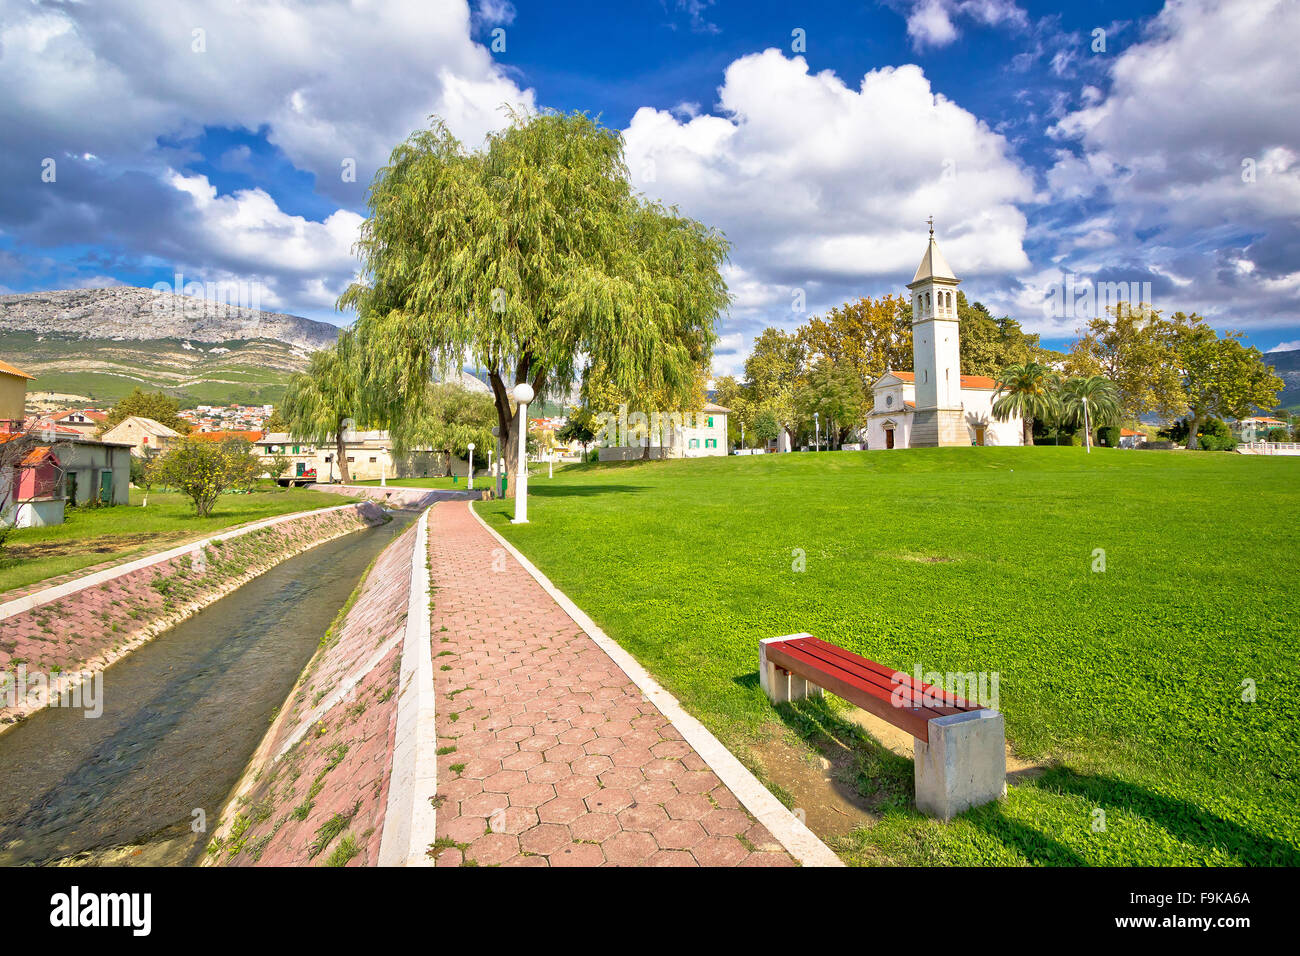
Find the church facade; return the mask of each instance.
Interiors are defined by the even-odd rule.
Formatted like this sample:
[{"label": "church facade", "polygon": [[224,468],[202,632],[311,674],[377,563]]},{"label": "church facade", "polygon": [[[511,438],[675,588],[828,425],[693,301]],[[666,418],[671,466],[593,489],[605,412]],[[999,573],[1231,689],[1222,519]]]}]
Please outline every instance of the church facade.
[{"label": "church facade", "polygon": [[867,449],[985,445],[1023,445],[1022,424],[1018,418],[1003,422],[994,419],[992,409],[998,385],[991,377],[960,375],[959,324],[956,305],[956,292],[959,282],[939,250],[931,227],[928,247],[911,283],[914,371],[887,371],[873,386],[873,406],[867,421]]}]

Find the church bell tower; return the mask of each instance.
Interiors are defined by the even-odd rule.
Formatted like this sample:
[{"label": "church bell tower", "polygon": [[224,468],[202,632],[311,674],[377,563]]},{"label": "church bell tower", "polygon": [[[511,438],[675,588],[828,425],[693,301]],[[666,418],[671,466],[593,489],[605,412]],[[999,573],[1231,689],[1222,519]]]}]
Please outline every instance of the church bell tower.
[{"label": "church bell tower", "polygon": [[912,325],[916,405],[910,440],[911,447],[970,445],[969,432],[964,418],[961,396],[959,328],[956,299],[959,280],[953,273],[937,246],[931,216],[928,246],[911,283],[907,286],[911,293],[913,313]]}]

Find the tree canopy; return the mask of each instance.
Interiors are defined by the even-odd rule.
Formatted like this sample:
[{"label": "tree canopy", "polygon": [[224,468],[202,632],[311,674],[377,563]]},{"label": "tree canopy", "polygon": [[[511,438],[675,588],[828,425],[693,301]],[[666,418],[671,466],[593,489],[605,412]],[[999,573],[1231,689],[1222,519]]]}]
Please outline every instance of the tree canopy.
[{"label": "tree canopy", "polygon": [[354,420],[359,406],[359,370],[355,350],[355,340],[346,332],[336,345],[312,353],[307,371],[292,376],[282,404],[282,414],[292,437],[319,443],[333,441],[335,448],[335,457],[343,484],[350,482],[345,443],[346,422]]},{"label": "tree canopy", "polygon": [[489,135],[484,149],[468,152],[439,119],[398,146],[373,182],[358,249],[362,262],[361,277],[341,296],[340,307],[357,309],[356,333],[362,345],[361,395],[366,415],[390,428],[424,401],[426,384],[437,369],[459,368],[467,360],[487,371],[502,437],[517,434],[511,387],[528,382],[538,397],[566,392],[579,377],[584,356],[621,389],[685,391],[715,341],[715,322],[730,300],[720,271],[729,247],[721,233],[632,193],[620,134],[583,114],[514,114],[508,128]]},{"label": "tree canopy", "polygon": [[150,419],[171,428],[183,435],[188,433],[191,427],[189,422],[179,416],[180,404],[178,400],[160,391],[147,393],[137,386],[131,393],[118,401],[110,410],[101,430],[106,431],[121,423],[127,417],[136,416]]}]

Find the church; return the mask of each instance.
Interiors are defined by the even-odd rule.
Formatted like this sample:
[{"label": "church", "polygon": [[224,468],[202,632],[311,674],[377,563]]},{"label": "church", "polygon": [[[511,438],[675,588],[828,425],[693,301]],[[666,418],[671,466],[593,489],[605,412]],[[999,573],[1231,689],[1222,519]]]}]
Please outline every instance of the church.
[{"label": "church", "polygon": [[1021,420],[997,421],[991,412],[998,388],[994,378],[960,374],[959,324],[956,305],[956,288],[961,281],[955,276],[937,246],[931,221],[928,247],[908,288],[912,295],[914,371],[888,371],[873,384],[873,406],[867,421],[867,448],[872,450],[916,447],[1006,445],[1023,445],[1023,428]]}]

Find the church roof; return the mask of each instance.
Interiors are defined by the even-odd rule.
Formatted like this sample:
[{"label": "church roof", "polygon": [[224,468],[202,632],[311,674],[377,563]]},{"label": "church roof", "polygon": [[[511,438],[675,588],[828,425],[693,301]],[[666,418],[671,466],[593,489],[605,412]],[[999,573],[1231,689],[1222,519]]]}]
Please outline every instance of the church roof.
[{"label": "church roof", "polygon": [[959,281],[949,266],[939,249],[932,231],[926,251],[908,288],[924,281],[931,279],[945,279],[955,282]]},{"label": "church roof", "polygon": [[[997,390],[997,380],[986,376],[960,375],[960,387],[964,389],[981,390]],[[888,371],[885,376],[892,376],[905,383],[915,383],[914,371]]]}]

